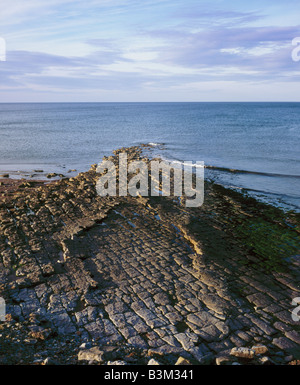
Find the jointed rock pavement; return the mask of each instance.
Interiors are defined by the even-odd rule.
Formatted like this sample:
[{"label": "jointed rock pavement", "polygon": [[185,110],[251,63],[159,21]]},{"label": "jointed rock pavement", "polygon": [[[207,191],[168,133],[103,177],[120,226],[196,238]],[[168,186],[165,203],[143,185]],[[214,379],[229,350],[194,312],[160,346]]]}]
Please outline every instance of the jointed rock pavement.
[{"label": "jointed rock pavement", "polygon": [[[194,364],[255,363],[286,364],[300,359],[299,323],[292,320],[292,300],[299,296],[299,259],[293,257],[285,271],[266,271],[258,261],[228,229],[224,207],[231,205],[236,213],[251,215],[241,204],[225,193],[220,194],[211,184],[206,186],[204,206],[187,209],[178,199],[170,197],[98,197],[95,186],[98,176],[94,166],[88,171],[72,178],[54,182],[47,185],[24,185],[9,194],[2,193],[0,200],[0,294],[7,303],[7,321],[0,323],[0,363],[62,363],[66,364],[122,362],[127,364],[138,363],[146,364],[152,358],[163,364],[174,364],[180,357]],[[132,159],[142,157],[141,148],[126,149]]]}]

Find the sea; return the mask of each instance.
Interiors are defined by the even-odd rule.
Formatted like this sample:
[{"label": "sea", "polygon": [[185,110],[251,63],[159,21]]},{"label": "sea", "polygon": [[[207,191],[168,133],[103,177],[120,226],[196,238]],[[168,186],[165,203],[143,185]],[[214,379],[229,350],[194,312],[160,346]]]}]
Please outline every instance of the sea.
[{"label": "sea", "polygon": [[167,160],[180,162],[189,161],[203,161],[205,165],[205,178],[233,189],[243,191],[257,199],[285,209],[300,212],[300,103],[186,103],[4,103],[0,104],[0,174],[7,173],[13,178],[46,179],[47,173],[53,172],[67,176],[73,176],[80,172],[88,170],[92,164],[99,163],[104,155],[111,155],[113,150],[125,146],[151,143],[155,154]]}]

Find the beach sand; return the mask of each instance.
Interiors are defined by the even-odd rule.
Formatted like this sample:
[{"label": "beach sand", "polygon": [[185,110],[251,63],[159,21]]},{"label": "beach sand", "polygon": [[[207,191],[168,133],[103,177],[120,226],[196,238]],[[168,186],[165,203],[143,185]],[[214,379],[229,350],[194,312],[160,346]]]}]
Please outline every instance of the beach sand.
[{"label": "beach sand", "polygon": [[[98,197],[95,186],[99,177],[93,165],[90,170],[75,177],[53,182],[46,185],[40,181],[15,181],[3,178],[0,188],[0,296],[5,299],[7,308],[7,321],[0,323],[0,364],[38,364],[48,362],[64,364],[101,363],[121,361],[131,364],[147,364],[152,357],[161,364],[175,364],[180,356],[193,364],[278,364],[296,363],[300,358],[300,322],[292,319],[293,299],[299,297],[299,214],[288,214],[218,185],[205,183],[205,202],[200,208],[188,208],[174,197]],[[144,158],[143,146],[126,149],[130,160]],[[111,159],[116,162],[117,150]]]}]

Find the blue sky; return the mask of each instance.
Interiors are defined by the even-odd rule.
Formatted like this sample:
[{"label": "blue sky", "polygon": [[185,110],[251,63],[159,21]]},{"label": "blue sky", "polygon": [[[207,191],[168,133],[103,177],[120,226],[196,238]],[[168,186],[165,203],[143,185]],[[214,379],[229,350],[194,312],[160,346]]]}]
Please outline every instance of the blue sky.
[{"label": "blue sky", "polygon": [[0,0],[0,36],[6,40],[6,61],[0,61],[0,102],[110,101],[300,101],[300,63],[292,60],[292,40],[300,35],[300,0],[273,1],[269,0],[252,1],[222,0],[211,1],[191,0],[47,0]]}]

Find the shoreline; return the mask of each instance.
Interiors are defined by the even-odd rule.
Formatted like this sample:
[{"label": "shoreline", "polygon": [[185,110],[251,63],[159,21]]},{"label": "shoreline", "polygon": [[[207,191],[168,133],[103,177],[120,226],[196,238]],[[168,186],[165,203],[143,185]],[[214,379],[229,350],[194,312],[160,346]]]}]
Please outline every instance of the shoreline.
[{"label": "shoreline", "polygon": [[[36,167],[31,165],[33,168],[26,171],[14,170],[8,171],[4,169],[0,172],[0,182],[13,185],[21,181],[26,181],[35,183],[39,182],[46,183],[54,182],[75,177],[80,173],[84,173],[89,171],[89,166],[82,167],[78,165],[69,169],[64,166],[50,167],[47,165],[36,164]],[[272,206],[286,213],[300,214],[300,207],[297,202],[300,198],[279,193],[263,191],[242,187],[238,185],[232,185],[225,181],[221,182],[217,180],[218,178],[214,176],[205,174],[205,182],[221,186],[228,190],[236,192],[242,195],[254,198],[257,202]],[[164,150],[165,143],[141,143],[133,146],[135,148],[139,148],[147,149],[146,156],[154,157],[167,162],[180,165],[184,163],[176,159],[168,159],[156,150]],[[224,167],[208,165],[204,164],[205,170],[212,171],[230,172],[234,174],[242,174],[272,176],[279,176],[282,174],[276,174],[252,171],[238,170]],[[296,177],[292,175],[282,175],[282,177]],[[7,175],[4,179],[2,175]],[[1,193],[1,184],[0,191]]]},{"label": "shoreline", "polygon": [[[194,364],[288,364],[300,359],[299,322],[294,322],[291,316],[293,298],[299,297],[299,214],[286,214],[281,210],[215,184],[206,182],[204,205],[196,209],[185,207],[172,197],[111,197],[101,198],[96,194],[95,185],[98,176],[93,165],[90,170],[72,177],[45,184],[37,181],[19,188],[21,183],[12,181],[0,186],[0,268],[0,294],[7,302],[7,323],[0,323],[0,364],[41,363],[48,358],[57,363],[78,364],[90,362],[103,364],[122,360],[128,364],[147,364],[151,357],[162,364],[175,364],[180,357]],[[144,159],[143,145],[127,148],[130,159]],[[106,159],[115,160],[120,148]],[[234,348],[246,348],[239,351]]]},{"label": "shoreline", "polygon": [[35,187],[40,186],[46,184],[47,181],[37,180],[33,180],[21,179],[17,180],[10,178],[0,178],[0,202],[4,199],[12,196],[19,190],[26,187]]}]

